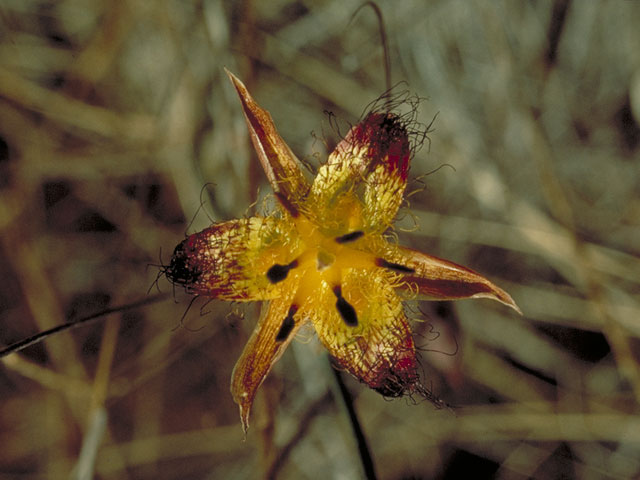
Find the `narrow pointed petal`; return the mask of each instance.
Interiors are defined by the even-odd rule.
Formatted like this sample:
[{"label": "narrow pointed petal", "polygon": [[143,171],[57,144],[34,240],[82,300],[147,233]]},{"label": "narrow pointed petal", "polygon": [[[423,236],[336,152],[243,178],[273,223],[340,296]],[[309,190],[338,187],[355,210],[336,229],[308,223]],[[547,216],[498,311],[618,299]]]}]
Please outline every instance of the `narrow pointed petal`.
[{"label": "narrow pointed petal", "polygon": [[416,292],[423,297],[434,300],[453,300],[469,298],[487,298],[496,300],[512,308],[522,315],[522,312],[509,294],[479,274],[467,268],[446,260],[425,254],[415,250],[398,246],[388,245],[378,260],[378,265],[402,275],[404,282],[401,288],[409,291]]},{"label": "narrow pointed petal", "polygon": [[327,287],[318,293],[314,300],[318,304],[307,310],[321,341],[339,364],[362,382],[386,396],[398,396],[414,391],[419,382],[415,349],[411,332],[404,313],[400,298],[396,294],[384,271],[370,272],[352,269],[344,275],[339,289],[335,287],[331,289]]},{"label": "narrow pointed petal", "polygon": [[[367,231],[384,231],[392,222],[402,202],[407,179],[411,153],[411,147],[407,130],[400,117],[392,113],[374,113],[369,114],[362,122],[352,128],[330,156],[326,164],[321,167],[313,185],[311,197],[325,207],[327,219],[320,219],[324,225],[336,216],[330,213],[336,208],[340,209],[340,204],[347,198],[357,197],[361,206],[360,211],[361,225],[356,226]],[[337,230],[345,226],[336,226]]]},{"label": "narrow pointed petal", "polygon": [[261,108],[255,101],[241,81],[229,71],[225,69],[235,88],[240,98],[251,139],[259,159],[276,196],[287,211],[294,216],[298,215],[302,201],[306,196],[310,188],[310,184],[303,174],[299,161],[278,133],[269,113]]},{"label": "narrow pointed petal", "polygon": [[189,236],[175,248],[171,261],[165,272],[168,278],[176,284],[184,286],[189,293],[227,300],[245,301],[270,299],[282,294],[287,282],[283,282],[288,274],[295,275],[295,272],[284,271],[285,278],[273,278],[274,266],[296,265],[291,263],[299,253],[299,241],[293,225],[285,220],[273,217],[252,217],[252,218],[229,221],[216,224],[198,233]]},{"label": "narrow pointed petal", "polygon": [[249,426],[249,419],[250,411],[256,392],[274,364],[280,357],[303,323],[303,317],[299,315],[296,306],[291,305],[291,294],[273,300],[263,305],[260,319],[233,371],[231,386],[231,391],[234,401],[238,404],[244,432],[246,433]]}]

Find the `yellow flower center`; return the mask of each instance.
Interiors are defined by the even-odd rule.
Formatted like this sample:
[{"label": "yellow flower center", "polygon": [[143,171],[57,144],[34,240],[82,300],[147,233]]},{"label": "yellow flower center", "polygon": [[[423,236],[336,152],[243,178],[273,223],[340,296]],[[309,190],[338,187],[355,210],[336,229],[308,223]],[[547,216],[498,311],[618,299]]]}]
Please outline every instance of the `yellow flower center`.
[{"label": "yellow flower center", "polygon": [[330,215],[336,220],[330,225],[319,226],[301,214],[293,220],[298,234],[302,252],[292,263],[292,277],[299,279],[298,286],[293,302],[296,306],[313,303],[328,289],[334,292],[337,299],[337,307],[345,322],[357,324],[356,314],[352,306],[343,298],[341,289],[345,275],[349,269],[371,269],[376,267],[375,256],[356,247],[365,234],[361,226],[361,209],[358,201],[350,195],[344,195],[335,207],[335,215]]}]

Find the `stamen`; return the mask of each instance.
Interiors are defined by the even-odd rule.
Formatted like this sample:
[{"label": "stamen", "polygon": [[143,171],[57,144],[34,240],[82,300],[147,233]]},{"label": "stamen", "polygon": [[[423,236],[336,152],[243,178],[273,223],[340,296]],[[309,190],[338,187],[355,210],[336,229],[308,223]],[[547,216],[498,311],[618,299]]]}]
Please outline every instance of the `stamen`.
[{"label": "stamen", "polygon": [[282,281],[286,279],[290,270],[298,266],[298,262],[299,261],[295,260],[290,263],[286,265],[276,264],[269,268],[266,274],[270,282],[274,284]]},{"label": "stamen", "polygon": [[386,261],[385,259],[380,258],[376,259],[376,264],[381,267],[390,269],[398,272],[405,273],[415,273],[415,269],[406,266],[401,264]]},{"label": "stamen", "polygon": [[287,339],[294,327],[295,323],[293,317],[299,308],[295,305],[292,305],[289,310],[288,314],[285,318],[276,336],[276,341],[281,342]]},{"label": "stamen", "polygon": [[340,244],[352,242],[360,238],[364,235],[364,231],[357,230],[352,232],[351,232],[341,236],[335,238],[335,241]]},{"label": "stamen", "polygon": [[358,326],[358,320],[356,312],[354,307],[350,304],[347,301],[342,295],[341,286],[336,286],[333,290],[334,295],[337,296],[336,307],[346,325],[353,327]]}]

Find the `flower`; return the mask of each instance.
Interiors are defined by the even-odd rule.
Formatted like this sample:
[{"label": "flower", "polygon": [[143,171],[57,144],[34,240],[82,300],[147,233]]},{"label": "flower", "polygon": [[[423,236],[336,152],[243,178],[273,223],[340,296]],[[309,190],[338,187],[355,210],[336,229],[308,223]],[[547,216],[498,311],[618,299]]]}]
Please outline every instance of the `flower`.
[{"label": "flower", "polygon": [[233,301],[265,301],[258,323],[233,371],[231,393],[239,406],[243,429],[248,430],[250,407],[258,388],[272,367],[304,324],[311,323],[321,341],[338,364],[364,383],[386,396],[399,396],[420,389],[415,346],[402,302],[403,296],[415,294],[431,299],[446,300],[483,297],[497,300],[519,311],[511,297],[484,277],[462,266],[391,243],[385,233],[390,227],[404,198],[412,149],[407,121],[394,113],[373,111],[349,131],[319,170],[313,183],[305,177],[298,160],[277,132],[270,115],[257,104],[239,78],[226,71],[240,98],[252,142],[281,208],[276,214],[221,222],[188,237],[176,247],[166,273],[169,279],[193,294]]}]

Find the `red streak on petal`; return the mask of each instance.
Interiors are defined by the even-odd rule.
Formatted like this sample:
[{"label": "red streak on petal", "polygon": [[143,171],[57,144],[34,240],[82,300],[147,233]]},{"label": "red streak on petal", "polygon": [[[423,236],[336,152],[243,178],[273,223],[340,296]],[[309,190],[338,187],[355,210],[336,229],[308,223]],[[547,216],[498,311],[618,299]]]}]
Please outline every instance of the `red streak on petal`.
[{"label": "red streak on petal", "polygon": [[453,280],[431,279],[415,277],[409,277],[407,281],[417,284],[422,294],[430,294],[437,298],[468,298],[481,293],[493,293],[491,286],[479,282],[467,283],[463,283],[459,281]]}]

